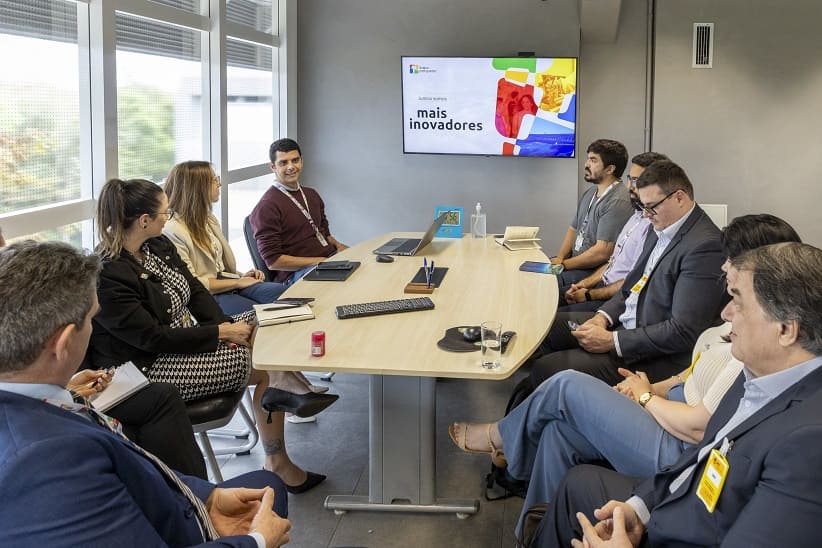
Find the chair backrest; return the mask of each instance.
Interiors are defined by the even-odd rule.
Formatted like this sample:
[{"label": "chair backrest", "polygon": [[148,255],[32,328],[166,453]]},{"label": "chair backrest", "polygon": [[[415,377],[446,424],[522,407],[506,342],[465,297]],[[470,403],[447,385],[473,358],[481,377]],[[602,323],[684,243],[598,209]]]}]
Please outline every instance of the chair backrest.
[{"label": "chair backrest", "polygon": [[267,266],[259,252],[250,221],[250,217],[248,216],[244,219],[243,226],[243,231],[247,247],[251,256],[255,268],[263,272],[268,282],[274,282],[275,278],[274,274]]},{"label": "chair backrest", "polygon": [[711,219],[718,228],[723,229],[727,224],[727,204],[706,204],[700,203],[699,205]]}]

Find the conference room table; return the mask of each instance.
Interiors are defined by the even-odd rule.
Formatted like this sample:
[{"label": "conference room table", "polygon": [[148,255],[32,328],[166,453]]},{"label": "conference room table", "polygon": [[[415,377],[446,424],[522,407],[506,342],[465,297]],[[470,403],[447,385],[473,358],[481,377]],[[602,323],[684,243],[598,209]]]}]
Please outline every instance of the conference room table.
[{"label": "conference room table", "polygon": [[[252,355],[254,367],[264,370],[294,370],[362,374],[369,375],[369,496],[333,495],[326,497],[325,508],[341,513],[352,510],[455,513],[462,518],[479,511],[479,500],[436,499],[435,446],[436,377],[494,381],[507,378],[527,359],[547,334],[556,313],[558,290],[555,276],[518,270],[522,261],[548,261],[541,249],[510,251],[489,238],[437,238],[414,257],[395,257],[394,263],[378,263],[372,251],[393,237],[420,237],[413,233],[391,233],[360,243],[334,256],[333,260],[359,261],[362,265],[344,282],[299,280],[282,297],[313,297],[315,319],[258,328]],[[404,293],[404,289],[423,264],[423,257],[448,270],[441,284],[429,296],[436,306],[430,310],[339,320],[335,313],[335,306],[424,296]],[[489,320],[501,321],[503,331],[516,331],[497,369],[482,368],[479,352],[449,352],[436,346],[449,327],[476,325]],[[313,358],[310,351],[311,333],[324,330],[326,337],[325,356]]]}]

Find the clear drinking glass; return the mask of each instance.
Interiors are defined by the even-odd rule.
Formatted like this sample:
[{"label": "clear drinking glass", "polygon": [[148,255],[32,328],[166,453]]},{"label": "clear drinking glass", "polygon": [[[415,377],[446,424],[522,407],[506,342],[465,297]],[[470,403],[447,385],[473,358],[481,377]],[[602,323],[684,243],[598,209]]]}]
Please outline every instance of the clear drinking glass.
[{"label": "clear drinking glass", "polygon": [[488,321],[481,324],[481,366],[488,369],[494,369],[501,366],[501,344],[502,324],[498,321]]}]

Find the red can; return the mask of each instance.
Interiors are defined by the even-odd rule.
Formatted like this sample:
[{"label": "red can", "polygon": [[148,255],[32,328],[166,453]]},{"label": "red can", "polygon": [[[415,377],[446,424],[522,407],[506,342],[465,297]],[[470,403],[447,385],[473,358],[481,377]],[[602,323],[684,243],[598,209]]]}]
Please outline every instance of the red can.
[{"label": "red can", "polygon": [[324,331],[314,331],[311,336],[311,355],[315,357],[320,357],[324,356],[325,352],[325,348],[326,338]]}]

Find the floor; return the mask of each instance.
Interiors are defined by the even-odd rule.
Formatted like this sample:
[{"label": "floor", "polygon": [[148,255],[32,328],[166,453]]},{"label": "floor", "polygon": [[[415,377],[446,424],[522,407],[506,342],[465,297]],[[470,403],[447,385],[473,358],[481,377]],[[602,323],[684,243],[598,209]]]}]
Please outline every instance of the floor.
[{"label": "floor", "polygon": [[[323,500],[330,494],[368,494],[368,376],[336,374],[329,383],[312,378],[314,384],[327,384],[331,392],[340,394],[339,401],[319,415],[316,423],[286,424],[286,444],[292,459],[306,469],[326,474],[329,478],[313,490],[300,495],[289,495],[289,509],[292,526],[290,548],[346,547],[391,548],[446,547],[514,547],[513,529],[522,505],[522,499],[515,497],[500,501],[485,501],[483,480],[490,468],[490,459],[483,455],[463,453],[450,442],[447,425],[455,420],[493,420],[501,416],[513,387],[526,373],[520,372],[505,381],[475,381],[444,379],[437,382],[437,496],[445,498],[480,498],[480,512],[464,521],[451,514],[431,514],[427,515],[398,513],[352,512],[339,516],[323,508]],[[261,468],[264,459],[259,443],[249,455],[218,457],[224,478]],[[215,448],[226,442],[214,437]]]}]

